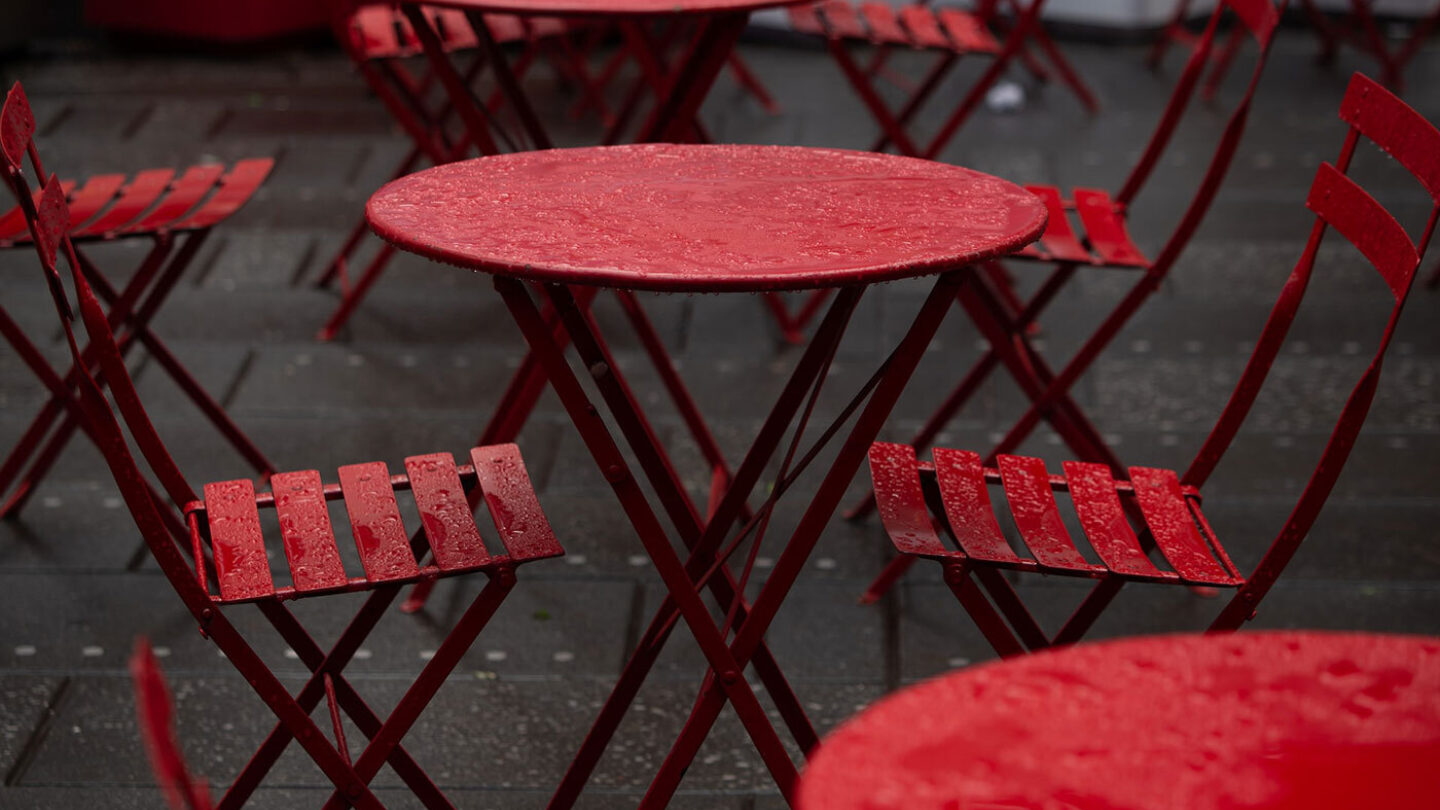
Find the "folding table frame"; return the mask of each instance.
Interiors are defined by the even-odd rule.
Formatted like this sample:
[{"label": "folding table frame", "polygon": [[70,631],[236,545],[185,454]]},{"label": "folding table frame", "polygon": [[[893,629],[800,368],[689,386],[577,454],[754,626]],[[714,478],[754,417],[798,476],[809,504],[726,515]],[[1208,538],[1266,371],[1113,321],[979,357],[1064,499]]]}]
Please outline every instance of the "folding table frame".
[{"label": "folding table frame", "polygon": [[[523,282],[497,276],[494,282],[586,445],[620,501],[670,594],[656,613],[548,807],[571,807],[678,621],[685,621],[711,666],[695,708],[640,805],[648,808],[665,806],[726,702],[731,702],[784,796],[790,797],[797,771],[742,673],[752,663],[795,742],[806,752],[819,742],[812,725],[765,644],[764,635],[896,400],[944,317],[966,270],[940,275],[912,325],[888,359],[809,448],[801,452],[800,441],[845,328],[865,287],[841,288],[742,462],[704,510],[691,499],[585,306],[564,285],[546,284],[539,291],[554,311],[672,526],[687,550],[688,558],[677,554],[655,510],[565,356],[564,345]],[[753,603],[743,597],[774,504],[858,411],[854,422],[815,495]],[[766,500],[745,518],[748,497],[794,424],[774,486]],[[716,624],[701,598],[707,589],[726,610],[726,620]],[[747,541],[752,543],[740,572],[734,572],[728,562]]]},{"label": "folding table frame", "polygon": [[[1031,403],[986,459],[987,463],[1019,446],[1043,418],[1072,450],[1086,461],[1105,463],[1120,475],[1125,469],[1098,431],[1070,397],[1069,390],[1165,278],[1205,216],[1237,150],[1280,15],[1272,0],[1222,0],[1216,7],[1181,76],[1149,144],[1116,195],[1098,189],[1076,188],[1067,200],[1055,186],[1026,186],[1045,200],[1051,215],[1042,239],[1011,258],[1051,262],[1055,267],[1028,300],[1017,300],[1006,281],[1004,267],[996,262],[957,298],[991,346],[948,395],[909,443],[919,448],[927,447],[995,369],[1003,366]],[[1148,259],[1136,246],[1126,223],[1127,210],[1155,169],[1182,118],[1208,62],[1220,19],[1232,11],[1237,25],[1256,41],[1259,53],[1245,93],[1234,106],[1209,165],[1191,202],[1156,258]],[[1082,266],[1136,274],[1134,285],[1058,372],[1052,369],[1032,343],[1032,332],[1039,316]],[[870,585],[861,601],[877,600],[909,566],[913,558],[899,557]],[[868,514],[875,502],[872,494],[847,513],[852,519]]]},{"label": "folding table frame", "polygon": [[[1236,593],[1210,626],[1211,631],[1235,630],[1250,618],[1314,524],[1354,445],[1376,392],[1382,363],[1418,267],[1440,218],[1440,131],[1373,80],[1356,73],[1339,110],[1349,129],[1337,163],[1321,165],[1305,203],[1317,216],[1308,241],[1260,335],[1254,351],[1216,425],[1185,473],[1135,466],[1118,475],[1104,464],[1065,462],[1063,475],[1050,475],[1042,459],[1000,454],[993,465],[974,452],[935,448],[933,464],[919,464],[911,446],[877,442],[870,450],[870,464],[886,532],[904,559],[932,558],[944,569],[944,581],[999,654],[1008,656],[1078,641],[1127,582],[1234,588]],[[1324,450],[1293,511],[1250,576],[1241,575],[1203,514],[1201,488],[1233,441],[1256,400],[1308,288],[1320,244],[1329,229],[1336,231],[1360,252],[1385,283],[1394,300],[1375,355],[1347,399]],[[1361,136],[1370,140],[1413,174],[1431,198],[1432,208],[1416,242],[1389,212],[1345,174]],[[1096,583],[1058,633],[1047,634],[1026,608],[1005,571],[1093,579]],[[988,490],[998,483],[1029,556],[1019,555],[1002,534]],[[1093,557],[1084,556],[1065,526],[1055,494],[1067,494]],[[937,525],[956,539],[953,549],[942,542]],[[1158,566],[1151,553],[1157,548],[1167,567]]]},{"label": "folding table frame", "polygon": [[[324,806],[330,810],[351,806],[373,810],[383,806],[367,785],[388,762],[424,806],[435,809],[453,806],[400,743],[512,588],[518,565],[563,554],[539,506],[515,445],[478,447],[471,451],[472,464],[458,467],[447,452],[405,459],[407,474],[391,476],[383,461],[341,467],[338,485],[324,485],[315,469],[272,475],[272,492],[257,494],[249,479],[206,484],[202,501],[190,488],[149,419],[131,381],[114,334],[66,235],[69,217],[63,190],[53,176],[34,197],[18,165],[25,151],[7,137],[4,151],[10,169],[5,179],[24,210],[77,371],[77,402],[155,561],[200,626],[280,720],[217,806],[240,808],[291,741],[298,742],[336,788]],[[489,579],[386,719],[379,718],[344,676],[342,671],[406,583],[479,571]],[[303,689],[292,695],[229,620],[226,608],[252,602],[312,674]],[[330,650],[321,648],[286,605],[289,600],[367,591],[369,596]],[[71,321],[74,316],[56,265],[61,254],[69,264],[79,310],[100,368],[120,410],[119,421],[82,356]],[[161,513],[172,509],[154,496],[119,424],[122,419],[148,465],[175,504],[182,504],[190,543],[176,542]],[[326,503],[344,501],[364,576],[349,576],[341,559]],[[274,509],[289,568],[289,585],[275,583],[266,551],[260,512]],[[480,489],[508,554],[488,551],[471,511],[457,495]],[[395,496],[411,491],[429,542],[409,543]],[[345,738],[343,714],[370,740],[358,757],[352,758]],[[309,716],[323,698],[327,703],[335,737],[332,743]],[[420,567],[415,556],[429,546],[436,564]]]},{"label": "folding table frame", "polygon": [[[493,136],[508,137],[502,129],[487,127],[455,138],[449,131],[454,110],[448,98],[435,106],[426,100],[436,80],[432,70],[418,76],[405,66],[406,60],[424,53],[410,17],[387,4],[358,6],[335,22],[336,37],[367,84],[413,144],[392,175],[393,180],[421,167],[422,161],[434,166],[466,157],[472,149],[483,155],[500,152]],[[525,18],[488,14],[469,18],[459,10],[417,5],[412,13],[423,18],[439,49],[448,54],[466,53],[471,57],[459,75],[467,86],[475,82],[488,64],[501,58],[495,44],[522,41],[526,46],[510,69],[518,82],[542,53],[593,93],[581,56],[571,47],[568,24],[553,18]],[[331,340],[349,319],[393,256],[394,248],[382,244],[352,283],[348,269],[367,231],[363,214],[316,285],[323,288],[338,280],[342,300],[318,334],[320,340]],[[498,116],[504,100],[498,90],[482,108],[485,116]]]},{"label": "folding table frame", "polygon": [[[274,162],[267,158],[240,161],[228,169],[218,164],[193,166],[179,174],[170,169],[150,169],[132,175],[111,174],[92,176],[81,185],[66,181],[59,186],[69,194],[69,224],[72,239],[82,244],[130,238],[149,238],[152,247],[129,280],[122,285],[114,284],[82,251],[75,252],[82,271],[109,306],[108,321],[120,333],[119,348],[124,355],[138,343],[261,477],[273,471],[271,463],[151,329],[149,324],[214,227],[245,204],[266,178]],[[9,492],[0,516],[17,515],[78,429],[88,432],[75,407],[77,368],[61,373],[53,367],[10,315],[0,308],[0,330],[51,396],[0,466],[0,492]],[[4,109],[4,141],[11,174],[19,176],[22,158],[28,155],[37,178],[45,177],[33,137],[36,122],[19,82],[8,93]],[[23,207],[18,205],[0,216],[0,247],[20,246],[31,240]],[[93,370],[96,359],[89,348],[83,356]]]}]

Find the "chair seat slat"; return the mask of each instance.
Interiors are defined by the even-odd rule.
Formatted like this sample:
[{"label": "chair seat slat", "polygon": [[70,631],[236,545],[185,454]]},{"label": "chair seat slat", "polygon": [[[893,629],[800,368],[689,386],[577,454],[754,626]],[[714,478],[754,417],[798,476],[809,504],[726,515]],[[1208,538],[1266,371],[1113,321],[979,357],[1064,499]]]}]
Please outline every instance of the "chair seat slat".
[{"label": "chair seat slat", "polygon": [[483,543],[452,455],[447,452],[406,458],[405,463],[411,487],[437,566],[443,571],[480,566],[490,557]]},{"label": "chair seat slat", "polygon": [[884,528],[895,547],[901,553],[935,558],[964,557],[963,553],[947,550],[936,531],[928,511],[918,472],[914,448],[909,445],[877,442],[869,449],[869,466],[876,495],[877,508]]},{"label": "chair seat slat", "polygon": [[998,465],[1010,510],[1023,539],[1038,563],[1043,567],[1076,572],[1097,572],[1105,570],[1086,561],[1076,548],[1063,522],[1051,487],[1044,461],[1036,458],[1002,455],[998,457]]},{"label": "chair seat slat", "polygon": [[825,36],[825,29],[819,18],[817,11],[817,4],[801,4],[788,7],[789,16],[794,29],[799,32]]},{"label": "chair seat slat", "polygon": [[912,41],[898,22],[894,8],[886,4],[877,2],[866,2],[860,5],[860,12],[871,34],[872,40],[878,43],[898,45],[911,45]]},{"label": "chair seat slat", "polygon": [[973,452],[936,447],[933,451],[937,479],[947,520],[961,548],[969,557],[984,561],[1024,565],[1034,562],[1020,558],[1005,539],[995,515],[988,491],[984,472],[979,455]]},{"label": "chair seat slat", "polygon": [[856,9],[844,0],[832,0],[821,5],[819,9],[821,15],[829,30],[832,37],[846,39],[869,39],[870,35],[863,23]]},{"label": "chair seat slat", "polygon": [[98,218],[78,231],[73,232],[71,236],[102,236],[121,230],[152,206],[169,185],[174,175],[173,169],[153,169],[138,172],[121,192],[118,200]]},{"label": "chair seat slat", "polygon": [[225,170],[218,163],[189,167],[182,176],[175,181],[168,194],[140,221],[126,228],[127,231],[145,231],[170,227],[173,223],[192,209],[212,189]]},{"label": "chair seat slat", "polygon": [[1066,461],[1063,465],[1068,486],[1078,516],[1090,545],[1110,570],[1123,575],[1151,578],[1175,578],[1174,573],[1159,570],[1144,552],[1122,506],[1110,468],[1102,464]]},{"label": "chair seat slat", "polygon": [[239,161],[220,181],[219,189],[191,215],[171,226],[174,230],[208,228],[231,215],[246,203],[265,180],[273,166],[274,160],[266,157]]},{"label": "chair seat slat", "polygon": [[1134,490],[1147,524],[1163,555],[1180,577],[1190,582],[1209,584],[1228,584],[1233,580],[1212,557],[1190,514],[1176,474],[1172,471],[1157,468],[1131,467],[1129,471]]},{"label": "chair seat slat", "polygon": [[939,21],[959,52],[970,52],[998,54],[1001,50],[1001,46],[981,20],[973,14],[952,8],[943,8],[936,12]]},{"label": "chair seat slat", "polygon": [[1088,264],[1094,262],[1090,252],[1081,244],[1074,231],[1059,191],[1055,186],[1029,185],[1025,189],[1040,197],[1046,206],[1048,215],[1046,229],[1040,240],[1050,257],[1058,261],[1075,262]]},{"label": "chair seat slat", "polygon": [[1133,242],[1127,230],[1123,216],[1118,212],[1112,199],[1108,193],[1100,190],[1076,188],[1072,191],[1077,213],[1084,226],[1090,244],[1104,264],[1122,266],[1145,267],[1150,263]]},{"label": "chair seat slat", "polygon": [[348,580],[341,561],[326,502],[323,483],[318,470],[276,473],[270,480],[283,542],[295,589],[304,592],[344,586]]},{"label": "chair seat slat", "polygon": [[275,591],[261,528],[253,483],[247,479],[208,483],[204,488],[205,506],[221,599],[227,602],[261,598],[271,595]]},{"label": "chair seat slat", "polygon": [[112,201],[125,183],[126,175],[122,174],[95,175],[87,179],[84,185],[69,196],[70,217],[69,226],[71,230],[77,229]]},{"label": "chair seat slat", "polygon": [[485,501],[502,540],[512,558],[518,561],[560,556],[563,552],[541,508],[517,446],[512,443],[471,449],[471,458]]},{"label": "chair seat slat", "polygon": [[418,569],[396,501],[387,465],[381,461],[339,467],[338,474],[357,549],[367,577],[371,582],[382,582],[418,576]]},{"label": "chair seat slat", "polygon": [[900,22],[909,31],[913,43],[919,47],[951,50],[952,46],[934,13],[929,7],[918,4],[907,4],[900,10]]}]

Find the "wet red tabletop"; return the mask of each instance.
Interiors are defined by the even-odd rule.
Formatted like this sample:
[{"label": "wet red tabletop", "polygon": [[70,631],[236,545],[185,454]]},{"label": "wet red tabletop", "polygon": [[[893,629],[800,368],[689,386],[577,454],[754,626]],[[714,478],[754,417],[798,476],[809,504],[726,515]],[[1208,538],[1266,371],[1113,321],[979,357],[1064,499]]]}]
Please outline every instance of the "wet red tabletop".
[{"label": "wet red tabletop", "polygon": [[964,670],[899,692],[866,710],[828,736],[802,776],[798,806],[804,810],[960,810],[964,808],[1145,809],[1172,808],[1308,810],[1369,807],[1411,810],[1434,807],[1440,790],[1440,639],[1315,633],[1249,633],[1225,636],[1173,636],[1088,645]]},{"label": "wet red tabletop", "polygon": [[487,12],[542,16],[653,16],[683,14],[715,14],[747,12],[761,8],[789,5],[813,0],[425,0],[424,5],[477,10]]},{"label": "wet red tabletop", "polygon": [[392,181],[371,196],[366,213],[375,232],[399,248],[462,267],[534,280],[646,290],[699,292],[797,289],[873,282],[935,273],[1017,250],[1040,236],[1046,214],[1041,200],[1008,181],[952,165],[875,153],[793,147],[650,144],[516,153],[447,164]]}]

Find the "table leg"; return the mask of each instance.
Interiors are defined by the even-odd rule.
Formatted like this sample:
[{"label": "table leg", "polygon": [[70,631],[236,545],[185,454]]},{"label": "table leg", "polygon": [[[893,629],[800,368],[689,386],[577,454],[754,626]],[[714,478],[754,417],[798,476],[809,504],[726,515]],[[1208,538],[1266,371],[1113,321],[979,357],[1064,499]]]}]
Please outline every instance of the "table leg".
[{"label": "table leg", "polygon": [[[725,674],[723,687],[774,778],[787,796],[792,793],[796,775],[794,765],[728,649],[720,629],[716,626],[674,548],[595,406],[589,400],[521,282],[497,276],[494,283],[527,338],[590,451],[604,473],[707,660]],[[577,349],[587,337],[584,320],[573,306],[564,287],[552,286],[545,291],[561,310]],[[615,385],[605,385],[607,403],[616,408]],[[598,369],[600,381],[609,378],[606,369]]]},{"label": "table leg", "polygon": [[683,140],[703,101],[718,76],[747,22],[748,13],[741,12],[716,16],[702,23],[702,28],[690,52],[672,79],[668,92],[641,129],[637,142],[666,142]]},{"label": "table leg", "polygon": [[[749,617],[738,630],[728,650],[739,666],[749,661],[835,510],[908,380],[944,318],[965,271],[956,271],[940,276],[911,327],[887,361],[878,382],[812,500],[753,605]],[[641,808],[665,807],[727,700],[726,682],[735,674],[716,670],[712,665],[693,710],[644,799]]]},{"label": "table leg", "polygon": [[524,93],[500,46],[495,41],[481,12],[467,11],[466,16],[487,54],[501,92],[515,111],[534,149],[552,149],[552,143]]}]

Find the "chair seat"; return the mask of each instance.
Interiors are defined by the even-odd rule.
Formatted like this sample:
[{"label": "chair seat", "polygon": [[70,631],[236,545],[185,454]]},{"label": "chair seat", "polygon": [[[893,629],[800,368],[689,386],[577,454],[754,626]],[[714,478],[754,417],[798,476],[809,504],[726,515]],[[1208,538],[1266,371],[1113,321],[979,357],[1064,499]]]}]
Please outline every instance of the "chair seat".
[{"label": "chair seat", "polygon": [[905,46],[918,49],[942,49],[961,54],[972,53],[998,54],[1001,50],[1000,44],[976,15],[953,8],[940,8],[917,4],[906,5],[898,9],[881,2],[852,3],[847,0],[826,0],[812,5],[790,6],[788,10],[794,28],[799,31],[824,36],[833,40],[858,39],[877,44]]},{"label": "chair seat", "polygon": [[[1063,199],[1059,189],[1049,185],[1029,185],[1025,188],[1044,200],[1049,214],[1047,228],[1041,239],[1015,255],[1020,257],[1052,261],[1074,262],[1094,266],[1145,268],[1151,263],[1134,243],[1129,233],[1124,212],[1104,190],[1075,188],[1070,200]],[[1082,230],[1077,234],[1073,221],[1077,216]]]},{"label": "chair seat", "polygon": [[[1063,475],[1050,475],[1042,459],[1000,455],[994,468],[983,467],[978,453],[936,447],[933,464],[919,462],[911,445],[878,443],[871,446],[869,457],[879,511],[886,531],[899,553],[945,561],[1090,578],[1116,576],[1126,580],[1231,587],[1244,583],[1201,512],[1198,490],[1181,484],[1175,471],[1131,466],[1128,480],[1114,481],[1109,466],[1065,461]],[[988,490],[999,483],[1027,556],[1016,552],[1001,530]],[[1066,492],[1096,563],[1091,561],[1071,539],[1055,495]],[[1138,513],[1168,567],[1159,567],[1143,549],[1130,518]],[[943,510],[944,521],[931,520],[922,474]],[[947,548],[936,529],[937,522],[948,525],[956,546]]]},{"label": "chair seat", "polygon": [[[357,10],[350,18],[350,33],[352,45],[362,59],[393,59],[420,55],[422,48],[410,22],[396,7],[386,6],[367,6]],[[513,15],[485,14],[484,18],[491,37],[501,43],[520,41],[533,37],[548,37],[566,33],[567,27],[563,21],[555,18],[537,18],[526,21]],[[424,7],[424,11],[441,40],[446,53],[479,47],[479,39],[463,11],[450,8]]]},{"label": "chair seat", "polygon": [[[206,484],[203,499],[185,507],[197,560],[207,539],[212,549],[219,604],[300,598],[328,593],[356,591],[513,565],[563,554],[538,503],[517,447],[510,444],[473,448],[469,465],[458,466],[448,452],[406,458],[406,475],[392,475],[383,461],[340,467],[338,484],[325,485],[316,470],[273,474],[270,493],[255,493],[253,481],[243,479]],[[435,560],[431,566],[417,564],[395,494],[404,489],[410,491]],[[328,501],[343,501],[362,571],[353,577],[344,567],[329,513]],[[261,516],[264,510],[273,510],[289,571],[290,585],[275,584]],[[479,485],[505,549],[497,553],[486,546],[465,495]]]},{"label": "chair seat", "polygon": [[[121,174],[95,175],[80,183],[66,181],[61,184],[68,196],[70,237],[77,241],[206,229],[219,223],[247,203],[264,181],[274,164],[270,157],[239,161],[227,171],[220,163],[193,166],[178,174],[172,169],[151,169],[129,176]],[[21,207],[15,206],[0,217],[0,248],[28,242],[30,237]]]}]

